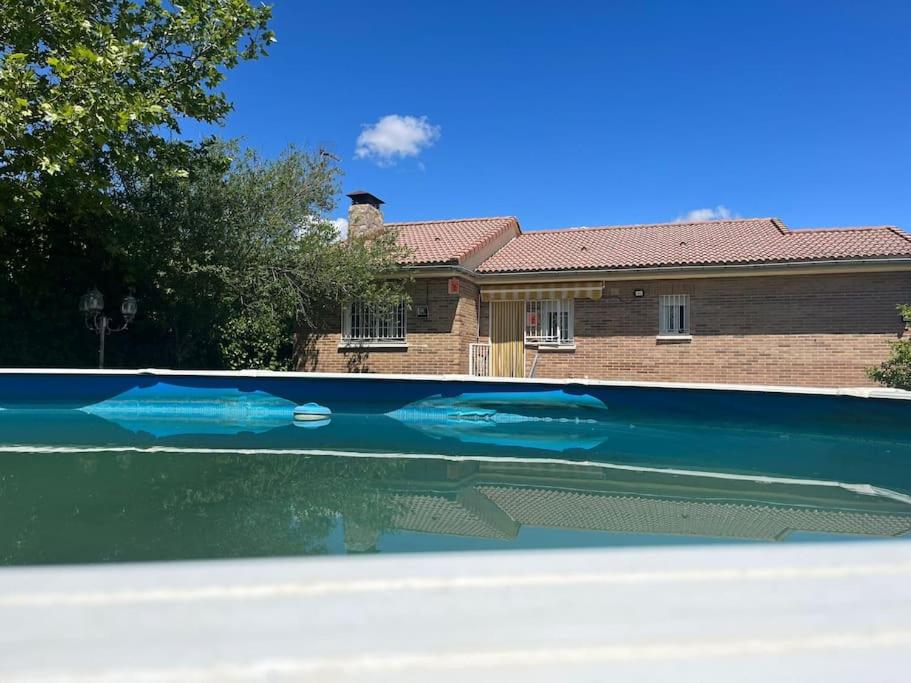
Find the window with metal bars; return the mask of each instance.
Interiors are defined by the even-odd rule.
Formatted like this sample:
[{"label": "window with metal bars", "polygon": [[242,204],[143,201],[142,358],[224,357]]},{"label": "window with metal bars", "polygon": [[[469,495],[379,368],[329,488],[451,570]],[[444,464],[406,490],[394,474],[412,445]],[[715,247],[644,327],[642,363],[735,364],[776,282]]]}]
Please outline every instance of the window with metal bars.
[{"label": "window with metal bars", "polygon": [[551,300],[530,300],[526,302],[526,321],[525,342],[531,344],[572,344],[574,340],[573,333],[573,299],[553,299]]},{"label": "window with metal bars", "polygon": [[675,294],[673,295],[660,295],[659,300],[659,336],[690,335],[689,312],[689,296],[684,294]]},{"label": "window with metal bars", "polygon": [[362,302],[354,302],[346,306],[343,311],[342,330],[342,341],[350,343],[375,342],[406,342],[406,316],[405,301],[389,307],[381,308]]}]

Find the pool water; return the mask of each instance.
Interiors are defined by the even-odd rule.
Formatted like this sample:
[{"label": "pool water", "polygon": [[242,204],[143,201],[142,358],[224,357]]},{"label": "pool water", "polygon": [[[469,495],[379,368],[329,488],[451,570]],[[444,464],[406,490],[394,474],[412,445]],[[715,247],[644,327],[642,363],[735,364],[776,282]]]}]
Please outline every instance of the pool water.
[{"label": "pool water", "polygon": [[903,538],[911,527],[911,410],[863,416],[863,399],[843,410],[792,410],[698,411],[699,395],[676,395],[680,410],[613,405],[609,396],[577,393],[568,399],[561,390],[433,394],[412,401],[393,400],[379,391],[373,404],[332,402],[332,418],[295,424],[289,409],[295,404],[270,392],[228,389],[183,392],[176,384],[157,383],[157,395],[126,391],[77,407],[44,407],[37,401],[0,412],[0,565],[496,549]]}]

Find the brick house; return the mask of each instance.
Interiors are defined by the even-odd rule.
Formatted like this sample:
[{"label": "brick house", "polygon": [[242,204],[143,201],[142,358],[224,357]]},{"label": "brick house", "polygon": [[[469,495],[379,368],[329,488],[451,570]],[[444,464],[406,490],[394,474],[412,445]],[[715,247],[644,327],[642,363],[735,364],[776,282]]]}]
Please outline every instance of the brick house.
[{"label": "brick house", "polygon": [[354,192],[349,213],[350,234],[392,228],[411,253],[401,266],[411,274],[410,305],[379,317],[355,303],[344,308],[337,324],[319,332],[299,366],[305,370],[432,374],[445,373],[518,377],[749,383],[824,386],[859,386],[871,384],[864,371],[888,355],[888,342],[908,333],[895,304],[911,301],[911,236],[895,227],[862,227],[791,230],[776,218],[763,218],[523,232],[514,216],[384,224],[379,199],[366,192]]}]

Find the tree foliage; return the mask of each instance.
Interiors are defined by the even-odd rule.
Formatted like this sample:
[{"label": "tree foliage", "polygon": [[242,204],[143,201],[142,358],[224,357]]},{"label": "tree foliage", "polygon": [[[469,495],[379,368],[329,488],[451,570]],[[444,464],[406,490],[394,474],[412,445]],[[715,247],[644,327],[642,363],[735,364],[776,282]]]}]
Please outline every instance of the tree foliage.
[{"label": "tree foliage", "polygon": [[[890,343],[891,349],[891,356],[879,366],[868,370],[868,374],[873,380],[890,387],[911,390],[911,339],[902,339]],[[911,321],[911,305],[899,305],[898,309],[905,321]]]},{"label": "tree foliage", "polygon": [[251,367],[287,369],[303,349],[292,344],[298,332],[318,327],[327,316],[338,317],[340,303],[356,298],[387,306],[402,296],[401,280],[385,278],[393,274],[400,251],[390,233],[370,239],[340,241],[338,230],[324,218],[338,191],[339,170],[327,156],[291,148],[274,161],[264,161],[251,152],[213,143],[199,153],[187,178],[163,177],[129,188],[127,202],[134,216],[124,224],[123,244],[134,243],[137,280],[148,284],[148,294],[170,329],[178,363],[236,368]]},{"label": "tree foliage", "polygon": [[[407,461],[388,458],[330,458],[284,455],[161,453],[152,455],[128,453],[50,454],[37,463],[34,454],[9,454],[4,464],[6,476],[0,482],[0,506],[6,523],[0,527],[0,565],[126,561],[324,554],[330,551],[333,531],[341,525],[361,524],[375,534],[395,528],[395,519],[403,513],[403,504],[389,492],[388,483],[402,480]],[[105,505],[84,505],[91,495],[103,497]]]},{"label": "tree foliage", "polygon": [[218,123],[230,109],[230,103],[218,88],[226,72],[240,61],[262,56],[273,37],[267,26],[271,9],[251,6],[247,0],[189,0],[178,4],[155,0],[34,0],[0,3],[0,194],[7,210],[41,194],[44,177],[65,173],[97,189],[112,186],[123,173],[181,173],[190,145],[165,137],[170,133],[179,133],[182,118]]},{"label": "tree foliage", "polygon": [[112,364],[193,368],[244,368],[291,369],[306,352],[307,333],[329,318],[337,322],[341,303],[358,298],[382,307],[403,297],[403,281],[395,276],[396,263],[403,254],[391,232],[368,239],[341,240],[337,228],[324,217],[333,208],[340,172],[328,156],[290,148],[276,160],[265,160],[234,145],[210,141],[187,158],[187,177],[165,175],[129,181],[114,196],[115,211],[89,207],[70,213],[71,203],[82,196],[55,189],[41,198],[45,211],[40,240],[33,240],[34,232],[14,230],[0,238],[5,248],[0,255],[0,333],[7,342],[0,346],[0,365],[85,365],[93,356],[94,337],[83,330],[75,306],[79,295],[94,283],[114,301],[133,286],[140,301],[140,313],[127,335],[109,340],[109,353]]},{"label": "tree foliage", "polygon": [[268,25],[271,10],[240,0],[36,0],[0,3],[0,339],[0,366],[74,366],[90,364],[97,338],[85,331],[75,308],[78,296],[94,283],[114,302],[135,286],[141,312],[127,334],[109,339],[107,355],[111,364],[142,366],[288,368],[299,351],[297,330],[311,328],[348,298],[363,298],[383,305],[402,293],[396,281],[381,281],[391,272],[398,252],[391,235],[343,244],[326,218],[337,192],[339,171],[327,156],[291,150],[275,161],[265,161],[219,141],[195,144],[181,139],[181,121],[221,122],[232,106],[219,88],[226,72],[243,60],[262,56],[273,37]]}]

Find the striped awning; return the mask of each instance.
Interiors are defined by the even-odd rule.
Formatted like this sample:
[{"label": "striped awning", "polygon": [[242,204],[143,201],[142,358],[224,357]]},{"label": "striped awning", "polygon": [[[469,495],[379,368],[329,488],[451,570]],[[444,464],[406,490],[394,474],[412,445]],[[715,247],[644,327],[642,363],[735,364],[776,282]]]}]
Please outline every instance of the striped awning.
[{"label": "striped awning", "polygon": [[540,300],[555,299],[572,299],[577,298],[600,299],[602,295],[602,282],[575,282],[573,283],[547,283],[540,285],[523,285],[481,286],[481,300],[487,302],[494,301]]}]

